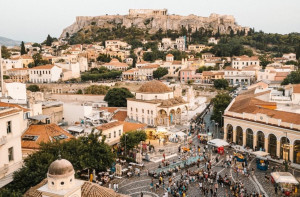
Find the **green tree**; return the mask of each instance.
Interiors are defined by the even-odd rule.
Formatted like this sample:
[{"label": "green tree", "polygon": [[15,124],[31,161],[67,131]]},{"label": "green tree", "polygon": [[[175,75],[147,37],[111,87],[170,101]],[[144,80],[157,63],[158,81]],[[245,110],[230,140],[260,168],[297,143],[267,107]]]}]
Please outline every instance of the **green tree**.
[{"label": "green tree", "polygon": [[[121,145],[123,147],[125,147],[125,143],[126,145],[126,147],[127,151],[128,151],[136,147],[141,141],[145,141],[147,139],[147,135],[145,131],[141,130],[142,131],[135,130],[137,131],[130,131],[125,133],[127,134],[123,134],[120,139]],[[126,139],[126,143],[125,142]]]},{"label": "green tree", "polygon": [[69,160],[72,164],[76,173],[82,170],[87,168],[91,170],[95,168],[96,172],[102,171],[111,166],[114,161],[115,155],[112,151],[111,147],[104,142],[105,137],[101,137],[101,132],[96,132],[92,131],[90,135],[67,141],[62,142],[56,141],[57,142],[41,143],[40,150],[28,156],[24,161],[23,167],[14,173],[14,181],[7,186],[7,189],[14,191],[23,193],[29,189],[29,188],[34,186],[41,182],[46,176],[49,167],[52,162],[58,158],[59,151],[63,159]]},{"label": "green tree", "polygon": [[228,93],[222,92],[216,96],[216,97],[212,99],[213,108],[213,112],[211,118],[211,120],[215,120],[215,122],[218,122],[220,126],[221,125],[221,121],[222,117],[221,116],[221,112],[224,113],[224,111],[230,103],[232,98],[231,97]]},{"label": "green tree", "polygon": [[214,80],[214,87],[217,89],[224,89],[224,90],[228,88],[229,84],[227,80],[225,79],[218,79]]},{"label": "green tree", "polygon": [[104,62],[110,62],[111,60],[111,59],[110,55],[106,54],[99,54],[98,58],[97,56],[97,61]]},{"label": "green tree", "polygon": [[[32,56],[32,57],[34,61],[34,66],[37,66],[49,64],[49,61],[45,60],[42,59],[42,57],[41,53],[37,53]],[[31,66],[33,66],[32,64]]]},{"label": "green tree", "polygon": [[113,88],[108,91],[104,99],[104,100],[109,103],[107,104],[111,107],[127,107],[127,98],[132,98],[135,96],[126,88]]},{"label": "green tree", "polygon": [[23,41],[21,43],[21,55],[26,54],[27,54],[25,47],[25,45]]},{"label": "green tree", "polygon": [[2,58],[6,59],[10,58],[11,54],[11,53],[7,48],[6,46],[1,46],[1,54]]},{"label": "green tree", "polygon": [[261,55],[260,57],[259,55],[260,64],[264,69],[268,64],[272,63],[272,62],[268,56],[266,55]]},{"label": "green tree", "polygon": [[45,42],[46,46],[51,46],[53,41],[53,39],[48,33],[48,35]]},{"label": "green tree", "polygon": [[104,95],[108,92],[109,88],[108,86],[98,85],[92,85],[84,89],[85,94],[93,94],[100,95]]},{"label": "green tree", "polygon": [[32,92],[36,92],[40,91],[40,89],[38,85],[30,85],[27,87],[27,91],[28,90]]},{"label": "green tree", "polygon": [[153,71],[153,78],[158,79],[159,79],[167,74],[168,74],[168,69],[167,68],[159,67],[157,70]]},{"label": "green tree", "polygon": [[293,71],[288,75],[287,76],[283,81],[281,84],[281,85],[296,84],[300,84],[300,70],[296,70],[298,71]]}]

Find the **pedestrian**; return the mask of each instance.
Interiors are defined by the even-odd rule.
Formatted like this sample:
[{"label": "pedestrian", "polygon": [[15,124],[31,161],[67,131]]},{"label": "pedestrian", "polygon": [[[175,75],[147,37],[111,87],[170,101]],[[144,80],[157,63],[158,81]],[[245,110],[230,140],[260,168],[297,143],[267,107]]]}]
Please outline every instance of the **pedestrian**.
[{"label": "pedestrian", "polygon": [[143,197],[143,192],[141,192],[140,195],[140,197]]},{"label": "pedestrian", "polygon": [[216,181],[214,187],[215,185],[215,193],[217,193],[218,187],[218,183]]},{"label": "pedestrian", "polygon": [[163,157],[165,161],[165,153],[163,153]]},{"label": "pedestrian", "polygon": [[119,187],[118,186],[118,182],[116,185],[116,191],[118,192]]},{"label": "pedestrian", "polygon": [[275,194],[277,194],[278,190],[277,192],[278,189],[276,185],[275,188]]}]

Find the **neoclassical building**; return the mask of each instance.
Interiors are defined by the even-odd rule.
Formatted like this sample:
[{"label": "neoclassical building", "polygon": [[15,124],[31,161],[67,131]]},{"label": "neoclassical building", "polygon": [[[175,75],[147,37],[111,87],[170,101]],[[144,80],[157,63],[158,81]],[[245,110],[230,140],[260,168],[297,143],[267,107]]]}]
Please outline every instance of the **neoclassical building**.
[{"label": "neoclassical building", "polygon": [[300,106],[296,105],[290,107],[287,104],[278,102],[270,102],[272,94],[271,95],[271,90],[255,93],[255,89],[253,89],[240,95],[233,100],[224,113],[224,140],[255,149],[264,149],[272,156],[276,156],[284,160],[289,160],[294,163],[300,164],[300,114],[296,113]]},{"label": "neoclassical building", "polygon": [[172,90],[162,82],[156,80],[152,80],[143,84],[138,90],[135,94],[135,98],[127,98],[127,115],[129,119],[139,122],[147,124],[153,126],[169,126],[177,124],[182,124],[184,118],[188,113],[188,103],[185,102],[182,97],[178,96],[174,96],[174,91]]}]

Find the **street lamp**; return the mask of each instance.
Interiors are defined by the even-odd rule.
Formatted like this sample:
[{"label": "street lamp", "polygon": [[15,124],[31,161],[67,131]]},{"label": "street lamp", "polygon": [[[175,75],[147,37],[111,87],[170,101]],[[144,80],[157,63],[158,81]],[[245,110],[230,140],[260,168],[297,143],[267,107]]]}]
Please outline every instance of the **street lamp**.
[{"label": "street lamp", "polygon": [[128,134],[125,134],[125,157],[126,155],[126,143]]},{"label": "street lamp", "polygon": [[219,123],[216,123],[217,129],[217,138],[219,138],[219,134],[218,127]]}]

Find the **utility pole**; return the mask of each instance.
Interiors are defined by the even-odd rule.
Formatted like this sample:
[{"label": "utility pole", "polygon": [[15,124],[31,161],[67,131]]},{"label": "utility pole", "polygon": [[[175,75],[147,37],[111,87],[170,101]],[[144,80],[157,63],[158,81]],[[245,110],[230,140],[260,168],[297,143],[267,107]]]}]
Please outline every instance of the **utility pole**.
[{"label": "utility pole", "polygon": [[2,47],[0,44],[0,73],[1,87],[1,92],[3,97],[4,93],[4,89],[3,91],[4,84],[3,79],[3,70],[2,59],[2,55],[1,51]]}]

